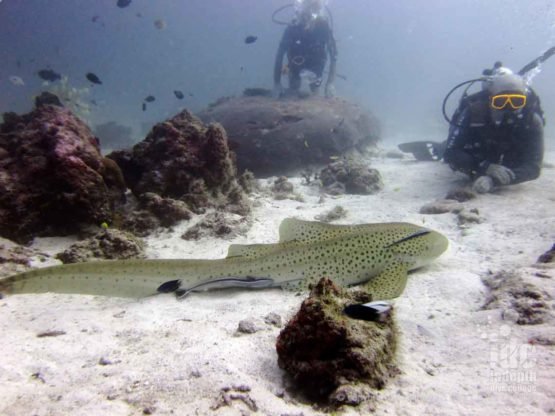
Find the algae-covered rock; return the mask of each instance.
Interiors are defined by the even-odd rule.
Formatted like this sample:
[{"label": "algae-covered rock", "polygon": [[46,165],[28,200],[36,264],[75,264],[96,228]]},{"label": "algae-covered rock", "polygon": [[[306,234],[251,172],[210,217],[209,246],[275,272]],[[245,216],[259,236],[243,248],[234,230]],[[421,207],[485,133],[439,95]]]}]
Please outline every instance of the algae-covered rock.
[{"label": "algae-covered rock", "polygon": [[321,171],[319,176],[325,191],[331,195],[348,194],[368,195],[378,193],[383,187],[383,182],[379,171],[364,164],[350,159],[339,160],[328,165]]},{"label": "algae-covered rock", "polygon": [[501,314],[503,319],[521,325],[534,325],[541,324],[554,317],[551,305],[552,296],[544,290],[529,282],[525,282],[521,276],[515,272],[500,271],[494,274],[489,274],[483,277],[482,281],[490,291],[482,308],[487,310],[496,309],[501,309]]},{"label": "algae-covered rock", "polygon": [[60,235],[77,232],[82,226],[99,224],[112,219],[115,207],[123,197],[125,185],[112,178],[117,178],[117,166],[111,168],[104,162],[97,139],[83,122],[68,110],[59,106],[40,103],[36,110],[24,115],[9,114],[4,117],[5,122],[0,127],[0,235],[18,242],[27,242],[36,235]]},{"label": "algae-covered rock", "polygon": [[63,252],[55,256],[64,263],[74,263],[94,260],[99,259],[121,259],[144,258],[144,243],[138,238],[128,233],[114,229],[104,229],[92,237],[74,244]]},{"label": "algae-covered rock", "polygon": [[258,176],[286,175],[312,164],[321,165],[330,162],[330,157],[343,155],[349,152],[363,152],[369,147],[374,148],[381,134],[376,118],[359,106],[342,99],[328,99],[321,97],[277,99],[250,93],[245,96],[222,99],[198,114],[204,122],[217,122],[222,124],[228,135],[232,149],[237,155],[238,171],[248,169]]},{"label": "algae-covered rock", "polygon": [[214,124],[207,126],[185,109],[171,119],[155,125],[145,139],[130,150],[114,152],[107,156],[114,159],[122,169],[126,182],[133,193],[138,196],[148,192],[157,194],[164,198],[170,198],[185,202],[190,210],[197,213],[211,207],[245,215],[250,211],[250,206],[244,190],[238,183],[237,172],[233,153],[229,149],[226,133],[220,125]]},{"label": "algae-covered rock", "polygon": [[278,365],[290,375],[298,388],[311,399],[322,401],[337,405],[361,403],[360,397],[369,398],[373,396],[372,389],[382,389],[388,381],[397,371],[394,361],[397,342],[397,333],[394,321],[394,314],[390,314],[381,322],[369,322],[350,318],[342,313],[346,305],[366,302],[370,300],[365,292],[349,292],[338,287],[331,280],[324,278],[313,288],[309,296],[302,304],[300,309],[281,332],[277,340]]}]

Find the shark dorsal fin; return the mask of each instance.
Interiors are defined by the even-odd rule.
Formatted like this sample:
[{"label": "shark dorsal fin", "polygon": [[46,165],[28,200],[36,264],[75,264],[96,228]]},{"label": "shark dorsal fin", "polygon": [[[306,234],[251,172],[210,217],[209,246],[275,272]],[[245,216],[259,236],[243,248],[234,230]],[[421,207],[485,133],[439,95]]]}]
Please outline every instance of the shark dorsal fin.
[{"label": "shark dorsal fin", "polygon": [[294,242],[304,244],[308,244],[332,239],[359,232],[357,226],[349,225],[342,225],[330,224],[314,221],[308,221],[291,218],[286,218],[281,223],[279,229],[279,243]]}]

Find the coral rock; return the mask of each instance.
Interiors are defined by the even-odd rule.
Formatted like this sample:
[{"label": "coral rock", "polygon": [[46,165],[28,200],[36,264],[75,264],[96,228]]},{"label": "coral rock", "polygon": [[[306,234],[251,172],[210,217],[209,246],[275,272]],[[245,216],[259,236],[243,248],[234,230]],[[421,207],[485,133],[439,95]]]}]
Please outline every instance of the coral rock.
[{"label": "coral rock", "polygon": [[553,313],[550,304],[552,297],[545,291],[530,283],[526,282],[517,273],[501,271],[495,274],[486,276],[482,278],[483,283],[487,286],[490,292],[482,308],[487,310],[494,309],[501,309],[502,317],[506,320],[511,321],[520,325],[534,325],[541,324],[548,320],[553,318]]},{"label": "coral rock", "polygon": [[171,119],[155,125],[145,140],[136,145],[129,151],[115,151],[108,156],[116,161],[123,171],[126,182],[133,193],[138,196],[147,192],[155,193],[164,198],[169,198],[184,201],[193,212],[202,212],[206,207],[224,208],[229,211],[244,214],[248,213],[250,208],[243,188],[238,184],[234,156],[229,150],[225,131],[217,124],[205,126],[188,111],[185,110]]},{"label": "coral rock", "polygon": [[341,193],[364,195],[374,194],[383,189],[383,183],[379,171],[368,167],[364,164],[350,160],[342,160],[330,164],[320,172],[320,179],[326,192],[332,194],[343,194]]},{"label": "coral rock", "polygon": [[136,237],[130,234],[114,229],[105,229],[92,237],[74,244],[64,251],[55,256],[64,263],[73,263],[96,260],[97,259],[123,259],[144,258],[144,243]]},{"label": "coral rock", "polygon": [[326,401],[331,404],[354,404],[353,395],[344,395],[345,386],[362,385],[370,389],[380,389],[384,387],[388,379],[397,372],[394,362],[397,332],[394,323],[394,314],[390,314],[383,322],[370,322],[352,319],[343,314],[344,307],[348,304],[368,302],[368,295],[363,292],[349,292],[338,288],[330,279],[321,279],[311,292],[309,297],[303,302],[300,309],[281,332],[277,341],[278,365],[291,376],[296,384],[309,398]]},{"label": "coral rock", "polygon": [[0,235],[24,243],[36,235],[57,235],[75,232],[83,224],[99,224],[112,218],[114,206],[122,196],[122,191],[107,184],[102,175],[105,169],[97,140],[86,125],[68,110],[61,107],[44,104],[28,114],[21,116],[10,114],[4,117],[5,122],[0,126],[0,152],[3,156],[0,160]]},{"label": "coral rock", "polygon": [[356,105],[340,99],[328,99],[321,97],[313,97],[302,99],[282,99],[278,100],[262,96],[246,96],[222,99],[198,114],[203,121],[221,123],[227,131],[232,149],[236,152],[239,171],[247,169],[262,177],[285,175],[313,164],[321,165],[329,162],[330,157],[342,155],[346,153],[363,151],[369,147],[375,147],[380,135],[378,122],[373,116]]}]

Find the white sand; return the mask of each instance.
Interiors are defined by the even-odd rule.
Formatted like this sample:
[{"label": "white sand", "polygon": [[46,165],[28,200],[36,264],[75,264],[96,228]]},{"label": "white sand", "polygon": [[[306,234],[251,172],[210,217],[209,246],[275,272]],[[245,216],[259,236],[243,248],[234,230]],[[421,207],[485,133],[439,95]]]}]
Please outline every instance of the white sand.
[{"label": "white sand", "polygon": [[[555,242],[555,168],[546,167],[540,180],[513,186],[465,203],[466,209],[477,208],[485,222],[460,228],[455,214],[419,215],[420,206],[442,197],[462,179],[440,163],[377,158],[370,163],[382,173],[386,187],[377,195],[328,198],[321,204],[316,189],[301,185],[301,179],[293,179],[297,190],[305,195],[306,202],[278,201],[259,195],[254,224],[248,235],[230,240],[183,241],[180,236],[189,223],[149,239],[149,257],[223,258],[230,243],[275,243],[279,222],[288,215],[309,220],[339,204],[350,212],[341,223],[407,221],[425,225],[442,232],[451,240],[451,249],[434,264],[412,275],[404,294],[395,302],[401,335],[399,358],[400,375],[378,394],[376,415],[539,415],[555,413],[555,347],[528,345],[529,336],[553,331],[553,323],[522,327],[502,320],[500,310],[481,310],[487,291],[480,278],[490,271],[513,270],[554,295],[555,269],[543,269],[550,279],[536,277],[535,260]],[[221,388],[245,385],[251,388],[246,394],[257,404],[259,415],[314,415],[322,413],[294,399],[285,389],[284,373],[277,366],[275,341],[280,329],[265,323],[263,318],[272,311],[280,315],[285,323],[297,310],[302,298],[278,290],[232,291],[193,295],[179,303],[168,295],[135,301],[113,298],[46,294],[13,296],[0,300],[0,415],[141,415],[145,409],[157,415],[240,415],[252,412],[241,399],[214,410]],[[252,335],[236,335],[239,320],[252,318],[261,330]],[[40,338],[36,335],[47,330],[65,331],[64,335]],[[42,240],[38,246],[45,251],[61,240]],[[363,409],[346,408],[345,414],[369,414]],[[555,164],[555,153],[547,153],[546,162]],[[98,364],[101,359],[109,361],[108,365]],[[512,354],[507,361],[507,346]],[[506,373],[513,379],[501,378]]]}]

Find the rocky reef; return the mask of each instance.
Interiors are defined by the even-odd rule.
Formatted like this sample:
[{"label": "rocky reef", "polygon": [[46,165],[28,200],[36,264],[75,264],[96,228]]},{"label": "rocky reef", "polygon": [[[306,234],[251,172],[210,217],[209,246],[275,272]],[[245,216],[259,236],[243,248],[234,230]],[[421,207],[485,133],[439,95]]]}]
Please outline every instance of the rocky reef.
[{"label": "rocky reef", "polygon": [[322,278],[312,290],[309,296],[302,304],[300,309],[281,332],[276,345],[279,366],[290,375],[295,385],[295,389],[304,393],[308,398],[334,406],[355,405],[371,400],[375,395],[375,390],[383,388],[390,377],[396,374],[398,370],[394,363],[397,341],[397,332],[394,322],[394,314],[388,314],[382,322],[373,322],[352,319],[343,313],[345,306],[370,301],[369,295],[364,292],[352,292],[341,289],[328,279]]},{"label": "rocky reef", "polygon": [[353,159],[345,159],[336,161],[328,165],[321,171],[319,176],[324,190],[327,193],[334,195],[348,194],[369,195],[374,194],[383,189],[383,182],[380,174],[378,170],[367,166],[366,164],[352,160]]},{"label": "rocky reef", "polygon": [[124,198],[125,185],[118,167],[102,157],[97,139],[86,125],[69,110],[58,105],[42,104],[51,100],[38,100],[36,109],[29,113],[21,116],[14,113],[4,113],[4,122],[0,127],[0,235],[18,242],[25,242],[37,235],[62,235],[75,232],[84,224],[99,224],[111,221],[115,208]]},{"label": "rocky reef", "polygon": [[519,273],[514,271],[500,271],[496,273],[490,273],[482,278],[484,284],[489,289],[489,293],[482,308],[487,310],[500,309],[502,319],[511,322],[521,325],[536,325],[541,324],[553,318],[552,297],[549,293],[531,282],[525,281]]},{"label": "rocky reef", "polygon": [[227,132],[232,150],[237,154],[237,164],[240,172],[246,169],[260,177],[289,174],[293,171],[303,169],[312,164],[319,165],[330,163],[330,157],[336,157],[348,153],[358,153],[370,148],[374,148],[380,136],[379,124],[372,115],[353,103],[340,99],[326,99],[322,97],[275,99],[259,94],[253,95],[249,93],[244,96],[222,99],[198,114],[204,122],[220,122]]},{"label": "rocky reef", "polygon": [[74,263],[88,261],[93,261],[99,259],[108,259],[112,260],[119,259],[123,259],[144,258],[144,243],[140,239],[129,233],[114,229],[104,229],[86,240],[80,241],[74,244],[64,251],[55,256],[64,263]]},{"label": "rocky reef", "polygon": [[114,160],[121,168],[127,184],[133,193],[139,197],[146,193],[156,194],[163,198],[168,198],[184,202],[188,209],[196,213],[203,212],[205,208],[211,207],[244,215],[249,212],[250,206],[244,190],[239,183],[233,154],[229,149],[225,130],[216,124],[206,126],[188,111],[184,110],[171,119],[155,125],[146,138],[131,149],[114,152],[107,156]]}]

